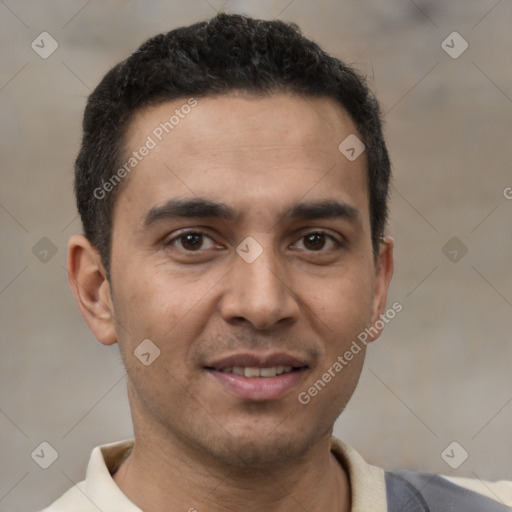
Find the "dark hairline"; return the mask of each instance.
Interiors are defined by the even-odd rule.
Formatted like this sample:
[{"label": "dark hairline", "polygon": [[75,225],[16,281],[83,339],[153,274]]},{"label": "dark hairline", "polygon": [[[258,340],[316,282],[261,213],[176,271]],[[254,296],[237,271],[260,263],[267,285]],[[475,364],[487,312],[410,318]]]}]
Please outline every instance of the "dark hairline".
[{"label": "dark hairline", "polygon": [[129,180],[129,176],[111,190],[101,204],[93,187],[102,187],[117,171],[128,151],[126,139],[133,120],[143,108],[188,97],[201,98],[240,93],[263,97],[282,92],[300,95],[305,98],[321,97],[333,100],[351,119],[368,150],[365,154],[371,233],[374,254],[378,254],[387,219],[390,171],[390,162],[382,130],[381,110],[372,90],[356,70],[325,51],[312,40],[304,37],[296,24],[222,13],[208,20],[177,28],[150,38],[131,55],[108,72],[90,96],[84,113],[82,146],[75,163],[75,193],[86,236],[98,250],[106,269],[110,264],[114,210],[118,195]]},{"label": "dark hairline", "polygon": [[[273,89],[268,91],[257,89],[235,88],[218,92],[211,92],[193,96],[197,99],[213,99],[226,96],[255,98],[262,99],[277,95],[284,94],[301,99],[316,98],[330,100],[334,103],[349,117],[357,132],[361,136],[356,122],[346,108],[339,100],[328,94],[309,94],[302,92],[297,92],[280,84]],[[124,127],[119,139],[119,150],[115,168],[119,167],[127,160],[129,151],[128,144],[129,132],[136,122],[139,116],[149,109],[156,108],[167,103],[173,103],[188,100],[188,95],[179,95],[171,99],[167,98],[153,99],[135,109],[125,121]],[[131,173],[112,191],[111,201],[110,230],[109,245],[108,249],[109,261],[104,263],[106,269],[110,268],[110,259],[113,241],[114,217],[116,206],[119,200],[119,196],[131,180]],[[368,200],[368,214],[371,222],[370,189],[369,162],[364,154],[365,161],[365,181]],[[375,258],[378,253],[378,249],[372,241],[372,246]]]}]

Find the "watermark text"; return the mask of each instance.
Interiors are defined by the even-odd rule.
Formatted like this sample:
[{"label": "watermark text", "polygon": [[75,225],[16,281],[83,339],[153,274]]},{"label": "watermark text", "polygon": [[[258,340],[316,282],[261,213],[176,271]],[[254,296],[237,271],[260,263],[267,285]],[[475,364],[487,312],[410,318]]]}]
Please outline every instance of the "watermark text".
[{"label": "watermark text", "polygon": [[381,332],[385,325],[395,318],[397,314],[401,312],[404,306],[399,302],[394,302],[390,308],[370,327],[366,328],[358,334],[357,339],[352,341],[351,345],[343,354],[338,356],[335,362],[305,391],[300,392],[297,397],[299,402],[304,405],[310,403],[311,399],[323,390],[327,384],[341,372],[354,358],[362,349],[362,345],[367,346],[368,342],[370,341]]},{"label": "watermark text", "polygon": [[148,135],[144,143],[137,150],[132,152],[121,167],[107,180],[102,183],[102,185],[94,189],[93,194],[96,199],[101,200],[117,186],[157,145],[160,142],[185,118],[198,103],[195,98],[191,98],[178,109],[176,109],[169,119],[161,123],[152,130],[151,135]]}]

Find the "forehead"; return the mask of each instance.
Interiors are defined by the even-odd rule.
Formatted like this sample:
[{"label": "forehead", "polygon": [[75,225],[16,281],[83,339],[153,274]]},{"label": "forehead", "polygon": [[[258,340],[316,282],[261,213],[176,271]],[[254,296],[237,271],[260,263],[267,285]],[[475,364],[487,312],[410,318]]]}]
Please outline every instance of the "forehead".
[{"label": "forehead", "polygon": [[225,143],[226,147],[235,146],[239,140],[243,139],[244,145],[262,145],[276,146],[283,143],[294,144],[313,144],[320,150],[332,150],[337,148],[340,136],[358,133],[356,126],[349,115],[338,102],[326,97],[315,98],[287,93],[272,94],[264,96],[258,96],[242,91],[236,91],[226,94],[197,98],[184,98],[144,108],[135,114],[127,131],[126,141],[129,148],[141,137],[152,135],[156,142],[165,143],[173,139],[187,149],[197,149]]},{"label": "forehead", "polygon": [[288,94],[277,94],[261,97],[240,93],[232,93],[224,95],[194,99],[185,98],[147,108],[135,114],[125,137],[126,159],[145,146],[150,148],[129,175],[125,190],[121,195],[138,204],[145,200],[149,207],[173,197],[196,195],[207,196],[223,201],[248,205],[250,199],[258,200],[261,206],[285,201],[288,194],[290,202],[306,195],[311,199],[316,195],[339,195],[350,204],[350,199],[367,202],[367,178],[366,157],[364,153],[354,161],[349,161],[337,147],[349,136],[359,136],[356,126],[346,111],[334,100],[327,98],[311,98]]}]

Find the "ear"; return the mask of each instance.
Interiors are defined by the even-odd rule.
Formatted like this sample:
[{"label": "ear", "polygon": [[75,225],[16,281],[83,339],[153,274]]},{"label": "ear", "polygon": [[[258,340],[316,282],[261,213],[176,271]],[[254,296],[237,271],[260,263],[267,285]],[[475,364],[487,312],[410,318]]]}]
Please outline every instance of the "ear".
[{"label": "ear", "polygon": [[380,336],[385,323],[381,320],[381,316],[385,314],[388,290],[393,273],[394,262],[393,257],[393,253],[394,241],[392,237],[388,236],[381,239],[376,265],[375,284],[371,318],[370,340],[374,341]]},{"label": "ear", "polygon": [[75,235],[70,240],[68,246],[67,269],[68,279],[82,315],[95,337],[104,345],[113,345],[117,340],[110,287],[106,272],[101,262],[101,258],[98,252],[83,235]]}]

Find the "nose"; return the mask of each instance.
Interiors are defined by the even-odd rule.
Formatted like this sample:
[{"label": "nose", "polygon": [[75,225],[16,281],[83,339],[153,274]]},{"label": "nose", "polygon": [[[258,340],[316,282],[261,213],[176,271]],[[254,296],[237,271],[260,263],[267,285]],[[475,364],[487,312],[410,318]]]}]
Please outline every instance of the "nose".
[{"label": "nose", "polygon": [[298,320],[299,312],[299,305],[283,265],[279,265],[273,250],[266,248],[256,260],[249,263],[237,254],[231,272],[227,273],[225,284],[226,288],[221,304],[221,313],[226,322],[238,324],[248,322],[257,330],[267,330],[277,325],[291,324]]}]

